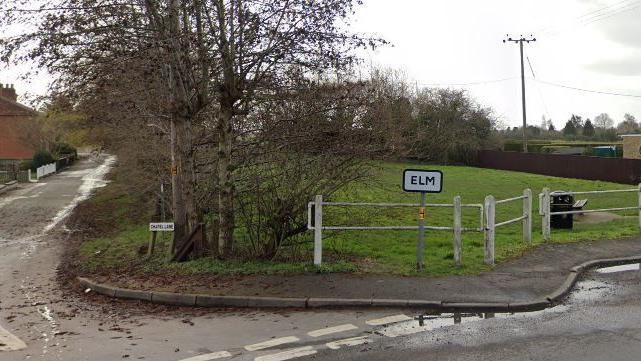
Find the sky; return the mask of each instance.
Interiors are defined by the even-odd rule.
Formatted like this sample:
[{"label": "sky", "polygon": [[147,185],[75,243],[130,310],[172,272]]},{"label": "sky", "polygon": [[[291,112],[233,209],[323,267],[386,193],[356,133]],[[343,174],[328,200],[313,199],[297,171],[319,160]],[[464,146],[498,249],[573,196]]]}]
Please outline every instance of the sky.
[{"label": "sky", "polygon": [[[420,86],[446,86],[466,89],[481,105],[491,107],[504,126],[519,126],[522,122],[519,44],[501,42],[508,34],[514,38],[533,35],[537,41],[525,45],[526,95],[528,124],[539,125],[543,116],[552,120],[557,128],[561,128],[573,113],[591,119],[601,113],[607,113],[618,123],[626,112],[641,118],[641,20],[641,0],[383,0],[364,0],[352,22],[352,31],[378,35],[392,44],[364,54],[365,63],[403,71],[409,81]],[[22,101],[28,102],[28,95],[45,95],[50,78],[46,73],[27,80],[19,78],[31,66],[11,67],[0,65],[0,83],[14,83]],[[628,97],[582,92],[550,85],[543,82],[590,90],[640,96]]]},{"label": "sky", "polygon": [[[421,86],[449,86],[453,88],[465,88],[480,104],[493,108],[497,116],[505,126],[519,126],[522,122],[519,44],[502,42],[508,33],[512,38],[533,35],[537,41],[525,45],[526,104],[528,124],[540,125],[543,116],[551,119],[557,128],[561,128],[573,113],[591,119],[601,113],[607,113],[618,123],[626,112],[641,117],[641,0],[486,0],[482,1],[468,0],[365,0],[352,24],[357,32],[373,33],[391,42],[392,46],[380,48],[366,55],[366,61],[377,66],[388,67],[403,71],[409,80]],[[534,81],[532,73],[537,80],[571,87],[640,96],[635,98],[582,92]],[[452,85],[451,84],[479,83],[473,85]]]}]

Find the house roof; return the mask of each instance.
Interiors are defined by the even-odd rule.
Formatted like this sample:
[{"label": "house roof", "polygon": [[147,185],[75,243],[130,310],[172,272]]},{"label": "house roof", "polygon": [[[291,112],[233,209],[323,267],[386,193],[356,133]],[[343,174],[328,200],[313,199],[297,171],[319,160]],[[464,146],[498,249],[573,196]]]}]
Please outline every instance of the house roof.
[{"label": "house roof", "polygon": [[36,115],[39,113],[31,108],[5,97],[0,96],[0,116],[7,115],[13,116],[18,115]]}]

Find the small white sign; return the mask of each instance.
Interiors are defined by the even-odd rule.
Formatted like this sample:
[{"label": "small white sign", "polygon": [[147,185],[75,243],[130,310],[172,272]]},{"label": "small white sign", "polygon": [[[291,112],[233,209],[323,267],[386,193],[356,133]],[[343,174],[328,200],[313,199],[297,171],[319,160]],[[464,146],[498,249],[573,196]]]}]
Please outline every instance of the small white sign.
[{"label": "small white sign", "polygon": [[403,175],[403,190],[407,192],[441,193],[442,189],[443,176],[441,171],[435,170],[427,170],[405,169]]},{"label": "small white sign", "polygon": [[174,223],[162,222],[160,223],[150,223],[149,226],[149,230],[155,232],[173,232],[174,230]]}]

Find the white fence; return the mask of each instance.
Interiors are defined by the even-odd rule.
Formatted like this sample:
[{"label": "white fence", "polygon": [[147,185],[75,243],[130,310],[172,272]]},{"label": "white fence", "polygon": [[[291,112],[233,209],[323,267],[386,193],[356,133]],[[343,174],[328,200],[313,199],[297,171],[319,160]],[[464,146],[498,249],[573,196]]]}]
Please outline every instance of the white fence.
[{"label": "white fence", "polygon": [[[542,218],[542,232],[544,241],[551,241],[551,216],[556,215],[578,214],[600,212],[611,211],[609,212],[636,210],[639,214],[639,225],[641,229],[641,183],[637,188],[614,190],[592,191],[568,192],[557,192],[551,193],[549,188],[544,188],[542,193],[539,196],[539,213]],[[592,195],[618,193],[627,193],[625,192],[634,193],[632,192],[638,193],[637,202],[636,206],[582,210],[563,211],[551,212],[551,199],[552,195],[556,196],[573,195]]]},{"label": "white fence", "polygon": [[[522,241],[527,244],[532,244],[532,228],[533,220],[532,208],[533,202],[531,189],[525,189],[522,195],[500,200],[495,200],[494,196],[490,195],[485,198],[484,204],[462,204],[460,195],[453,198],[453,204],[427,204],[426,207],[447,207],[453,209],[453,227],[433,226],[425,226],[425,229],[453,232],[453,246],[454,262],[458,267],[461,263],[461,232],[484,232],[484,262],[492,266],[495,262],[495,238],[497,228],[520,222],[522,223]],[[577,214],[610,211],[627,211],[634,210],[638,211],[639,225],[641,229],[641,183],[637,188],[616,190],[567,192],[550,192],[549,188],[544,188],[543,192],[539,194],[539,214],[542,218],[542,232],[544,241],[551,241],[551,229],[550,225],[551,217],[555,215]],[[320,265],[322,261],[322,230],[418,230],[418,225],[412,226],[327,226],[323,224],[323,207],[329,206],[346,207],[378,207],[391,208],[402,207],[419,208],[421,204],[397,203],[364,203],[324,202],[322,195],[317,195],[314,202],[308,202],[308,229],[314,231],[314,265]],[[551,212],[551,196],[623,193],[623,192],[638,193],[636,206],[582,210],[558,211]],[[496,223],[496,212],[497,206],[518,201],[522,201],[522,213],[514,218]],[[479,228],[468,228],[462,227],[462,208],[479,208]]]},{"label": "white fence", "polygon": [[[497,228],[522,221],[523,234],[522,238],[525,243],[532,244],[532,193],[530,189],[525,189],[522,195],[497,201],[492,195],[485,197],[485,204],[462,204],[460,196],[454,196],[452,204],[426,204],[426,207],[439,208],[453,208],[453,214],[452,227],[426,225],[425,229],[440,231],[453,231],[453,256],[455,265],[460,267],[462,256],[462,232],[483,232],[485,241],[484,249],[485,255],[484,260],[486,264],[493,265],[495,261],[495,236]],[[401,203],[359,203],[337,202],[323,202],[323,195],[317,195],[314,202],[308,202],[308,229],[314,231],[314,265],[322,264],[323,230],[419,230],[419,225],[409,226],[400,225],[396,226],[338,226],[334,225],[328,226],[323,223],[323,207],[331,206],[340,207],[357,207],[398,208],[404,207],[419,208],[421,204]],[[521,200],[523,204],[523,213],[518,217],[498,223],[495,218],[496,206]],[[462,208],[474,208],[479,210],[479,227],[473,228],[462,227]]]},{"label": "white fence", "polygon": [[[495,238],[496,228],[509,225],[514,223],[521,222],[523,230],[522,235],[523,242],[531,244],[532,238],[532,193],[530,189],[525,189],[523,195],[501,200],[495,200],[494,196],[490,195],[485,198],[485,220],[486,224],[485,231],[485,253],[484,260],[486,264],[491,265],[495,264]],[[521,216],[501,222],[496,223],[496,206],[516,201],[522,201],[523,209]]]},{"label": "white fence", "polygon": [[34,179],[31,178],[31,171],[29,171],[29,180],[33,182],[37,182],[40,178],[44,177],[56,172],[57,171],[56,166],[56,162],[52,162],[54,163],[47,164],[40,167],[36,169],[36,178]]}]

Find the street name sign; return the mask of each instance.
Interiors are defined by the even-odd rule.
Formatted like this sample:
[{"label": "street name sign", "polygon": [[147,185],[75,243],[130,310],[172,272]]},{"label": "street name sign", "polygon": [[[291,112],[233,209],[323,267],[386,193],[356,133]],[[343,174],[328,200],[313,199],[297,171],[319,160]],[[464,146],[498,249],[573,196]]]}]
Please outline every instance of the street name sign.
[{"label": "street name sign", "polygon": [[427,170],[405,169],[403,175],[403,190],[407,192],[436,193],[442,192],[443,180],[442,172],[437,170]]},{"label": "street name sign", "polygon": [[422,271],[424,268],[424,260],[425,243],[424,239],[426,216],[426,193],[438,193],[442,192],[443,184],[443,175],[441,171],[433,170],[406,169],[403,173],[403,190],[407,192],[416,192],[420,193],[420,206],[418,214],[418,224],[417,264],[417,271]]},{"label": "street name sign", "polygon": [[160,222],[158,223],[150,223],[149,226],[149,230],[153,232],[173,232],[174,230],[174,223],[164,222]]}]

